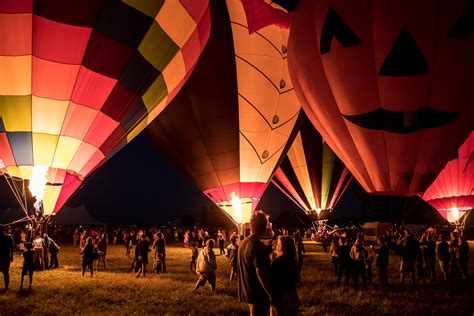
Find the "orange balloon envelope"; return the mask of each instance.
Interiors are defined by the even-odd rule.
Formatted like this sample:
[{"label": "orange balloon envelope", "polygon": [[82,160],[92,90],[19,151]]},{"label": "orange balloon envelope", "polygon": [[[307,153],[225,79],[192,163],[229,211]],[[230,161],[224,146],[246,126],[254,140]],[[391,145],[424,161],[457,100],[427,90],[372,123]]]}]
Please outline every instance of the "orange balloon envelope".
[{"label": "orange balloon envelope", "polygon": [[248,221],[287,147],[288,140],[292,134],[300,107],[289,78],[286,59],[286,41],[289,31],[271,24],[249,35],[246,17],[241,0],[215,1],[216,6],[209,41],[188,81],[173,101],[147,129],[156,147],[208,196],[213,201],[226,211],[235,223],[244,223]]},{"label": "orange balloon envelope", "polygon": [[466,211],[471,211],[474,207],[474,132],[471,132],[470,136],[459,149],[456,158],[448,162],[445,167],[424,194],[422,198],[437,209],[444,218],[451,222],[456,222],[464,215]]},{"label": "orange balloon envelope", "polygon": [[140,132],[169,102],[181,87],[207,41],[210,29],[209,2],[188,0],[144,1],[124,0],[120,1],[81,0],[73,1],[53,0],[47,1],[8,0],[0,2],[0,157],[4,162],[3,170],[11,176],[29,180],[37,168],[47,168],[44,202],[44,213],[48,215],[57,212],[87,176]]},{"label": "orange balloon envelope", "polygon": [[474,95],[472,87],[472,75],[474,71],[474,37],[472,25],[474,18],[474,1],[440,1],[420,0],[407,2],[399,1],[363,1],[301,0],[293,16],[289,44],[289,69],[297,95],[306,113],[325,140],[364,188],[370,193],[408,196],[421,194],[425,191],[472,130],[474,113]]}]

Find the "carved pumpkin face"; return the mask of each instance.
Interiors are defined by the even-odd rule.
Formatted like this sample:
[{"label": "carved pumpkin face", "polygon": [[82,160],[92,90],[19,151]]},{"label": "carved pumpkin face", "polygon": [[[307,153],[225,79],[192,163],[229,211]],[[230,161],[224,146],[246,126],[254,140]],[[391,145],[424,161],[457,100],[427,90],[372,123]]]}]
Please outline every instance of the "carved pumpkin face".
[{"label": "carved pumpkin face", "polygon": [[474,98],[471,76],[474,70],[474,23],[474,3],[467,1],[410,1],[409,5],[400,1],[363,2],[339,1],[307,1],[301,1],[294,15],[289,44],[289,59],[290,71],[296,91],[309,117],[325,139],[367,191],[386,194],[408,195],[419,194],[425,190],[471,131],[474,105]]}]

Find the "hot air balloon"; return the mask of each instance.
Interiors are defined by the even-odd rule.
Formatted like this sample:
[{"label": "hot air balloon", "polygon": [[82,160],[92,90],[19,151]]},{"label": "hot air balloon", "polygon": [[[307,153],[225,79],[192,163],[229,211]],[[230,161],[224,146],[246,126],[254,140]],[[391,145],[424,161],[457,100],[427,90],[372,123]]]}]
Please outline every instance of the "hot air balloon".
[{"label": "hot air balloon", "polygon": [[48,1],[27,1],[7,0],[0,2],[0,157],[5,165],[2,169],[8,176],[29,181],[32,188],[37,183],[37,200],[43,200],[44,215],[56,213],[90,173],[109,158],[142,130],[173,98],[194,66],[207,40],[210,29],[209,1],[173,0],[136,1],[132,0],[114,1],[85,0],[71,1],[54,0]]},{"label": "hot air balloon", "polygon": [[420,195],[425,191],[472,130],[474,113],[474,97],[471,76],[474,71],[474,40],[472,24],[474,17],[474,1],[434,1],[423,0],[407,2],[393,1],[324,1],[301,0],[293,15],[288,53],[290,74],[297,94],[307,115],[326,141],[366,191],[374,193],[405,196]]},{"label": "hot air balloon", "polygon": [[323,210],[331,211],[338,201],[351,181],[352,177],[347,169],[325,142],[306,116],[302,123],[299,131],[286,156],[271,181],[286,195],[308,214],[315,212],[318,214]]},{"label": "hot air balloon", "polygon": [[441,215],[451,223],[459,222],[467,212],[471,211],[474,207],[474,131],[471,134],[459,149],[456,157],[447,163],[445,167],[424,194],[423,199],[436,208]]},{"label": "hot air balloon", "polygon": [[250,34],[241,0],[216,1],[209,41],[188,81],[172,102],[146,129],[156,147],[208,197],[225,211],[236,224],[248,222],[282,156],[286,151],[300,108],[288,75],[286,57],[286,41],[289,31],[272,25]]}]

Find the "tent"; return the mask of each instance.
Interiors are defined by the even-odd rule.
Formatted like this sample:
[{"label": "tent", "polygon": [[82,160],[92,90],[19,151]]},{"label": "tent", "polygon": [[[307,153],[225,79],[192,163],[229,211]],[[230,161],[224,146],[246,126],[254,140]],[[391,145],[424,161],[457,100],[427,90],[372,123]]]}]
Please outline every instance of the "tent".
[{"label": "tent", "polygon": [[60,212],[52,218],[54,222],[60,225],[103,225],[105,224],[90,214],[85,206],[83,205],[77,207],[72,207],[66,206],[62,208],[61,212]]}]

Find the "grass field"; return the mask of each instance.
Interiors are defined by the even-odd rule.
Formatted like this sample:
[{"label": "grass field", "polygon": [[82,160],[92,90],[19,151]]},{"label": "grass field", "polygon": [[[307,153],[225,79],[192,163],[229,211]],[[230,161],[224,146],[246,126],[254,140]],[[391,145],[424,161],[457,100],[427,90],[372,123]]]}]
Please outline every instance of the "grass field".
[{"label": "grass field", "polygon": [[[52,271],[34,272],[33,291],[18,291],[20,279],[22,257],[16,254],[11,273],[10,291],[0,291],[0,315],[97,314],[246,314],[247,307],[237,301],[237,283],[228,281],[229,267],[224,256],[218,256],[217,289],[215,293],[210,292],[209,285],[193,293],[192,289],[198,277],[189,270],[190,249],[178,247],[167,247],[167,273],[158,275],[150,274],[145,278],[137,278],[132,274],[126,273],[131,261],[125,257],[123,246],[110,246],[108,253],[108,270],[95,273],[93,278],[80,276],[80,256],[77,249],[65,245],[59,254],[60,268]],[[398,285],[398,257],[391,257],[390,281],[392,285],[387,290],[377,286],[378,279],[374,268],[374,282],[367,291],[356,290],[351,287],[336,287],[328,254],[322,253],[320,246],[308,245],[302,275],[302,281],[298,290],[301,303],[300,312],[306,315],[448,315],[474,315],[474,293],[473,278],[465,281],[449,282],[420,280],[414,288],[401,289]],[[470,271],[474,274],[474,267],[471,259]],[[470,258],[474,257],[473,250]]]}]

